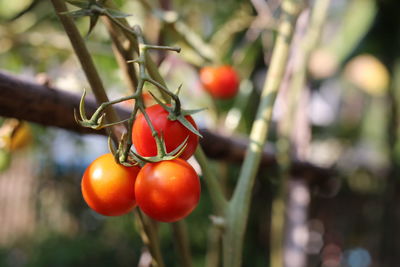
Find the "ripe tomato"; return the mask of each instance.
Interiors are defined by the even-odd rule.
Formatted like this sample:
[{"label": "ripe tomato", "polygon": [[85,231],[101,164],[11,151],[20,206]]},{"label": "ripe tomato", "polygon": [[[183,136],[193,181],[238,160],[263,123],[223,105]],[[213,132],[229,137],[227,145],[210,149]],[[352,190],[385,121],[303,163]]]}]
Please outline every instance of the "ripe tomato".
[{"label": "ripe tomato", "polygon": [[200,80],[204,87],[214,98],[219,99],[228,99],[233,97],[237,94],[238,90],[239,82],[239,78],[237,73],[231,66],[225,65],[224,66],[214,67],[209,66],[207,67],[203,67],[200,71]]},{"label": "ripe tomato", "polygon": [[135,192],[137,204],[147,215],[156,220],[164,222],[172,222],[177,221],[185,217],[191,213],[197,205],[200,197],[200,184],[198,176],[192,166],[184,160],[178,158],[173,160],[157,162],[158,163],[147,163],[139,172],[135,186]]},{"label": "ripe tomato", "polygon": [[126,167],[116,163],[112,154],[108,153],[101,156],[95,160],[89,165],[84,174],[81,183],[82,194],[87,204],[94,210],[102,215],[113,216],[123,215],[133,209],[136,205],[134,187],[137,175],[140,171],[140,167]]},{"label": "ripe tomato", "polygon": [[[158,132],[159,136],[164,138],[167,152],[171,152],[174,150],[188,138],[186,148],[180,156],[181,158],[186,159],[190,158],[195,151],[199,141],[198,136],[190,131],[182,124],[178,121],[172,121],[167,118],[169,114],[161,105],[157,104],[145,109],[156,131]],[[152,134],[151,130],[144,117],[143,114],[139,114],[134,123],[132,131],[132,141],[138,153],[143,156],[148,157],[157,155],[157,149],[156,142]],[[197,130],[197,126],[192,117],[188,115],[186,118]]]}]

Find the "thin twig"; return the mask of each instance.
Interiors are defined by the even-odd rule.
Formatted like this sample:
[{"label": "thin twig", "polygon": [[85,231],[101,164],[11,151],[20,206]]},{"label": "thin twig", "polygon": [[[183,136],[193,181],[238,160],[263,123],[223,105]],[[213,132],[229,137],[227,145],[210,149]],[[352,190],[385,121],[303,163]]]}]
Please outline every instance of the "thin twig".
[{"label": "thin twig", "polygon": [[187,230],[187,226],[184,220],[180,220],[180,221],[172,223],[171,225],[172,227],[175,244],[179,253],[179,257],[180,261],[182,267],[191,267],[193,266],[192,261],[190,250],[188,235]]},{"label": "thin twig", "polygon": [[[64,1],[58,0],[52,0],[53,5],[59,18],[65,29],[66,33],[71,41],[71,44],[85,73],[86,77],[97,100],[99,104],[104,102],[108,102],[109,100],[105,92],[105,89],[99,74],[97,71],[92,58],[85,44],[83,39],[75,25],[73,21],[69,16],[64,13],[68,11]],[[106,108],[106,120],[109,122],[119,121],[117,113],[111,108]],[[114,131],[112,132],[113,134],[114,141],[118,140],[121,133],[113,127]],[[119,126],[119,131],[121,128]]]}]

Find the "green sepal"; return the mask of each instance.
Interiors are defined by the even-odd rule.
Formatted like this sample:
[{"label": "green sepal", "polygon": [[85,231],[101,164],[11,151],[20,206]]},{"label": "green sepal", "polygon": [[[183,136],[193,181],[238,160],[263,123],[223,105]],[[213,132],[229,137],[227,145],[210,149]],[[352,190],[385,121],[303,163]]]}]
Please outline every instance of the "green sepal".
[{"label": "green sepal", "polygon": [[208,108],[199,108],[201,109],[197,109],[187,110],[183,109],[181,112],[184,116],[188,115],[192,115],[198,113],[207,109]]},{"label": "green sepal", "polygon": [[177,119],[180,123],[186,127],[187,129],[201,138],[203,137],[197,129],[187,120],[183,114],[182,114],[178,116]]},{"label": "green sepal", "polygon": [[81,9],[77,10],[64,12],[60,13],[63,15],[68,15],[73,17],[74,18],[78,18],[86,16],[89,16],[93,13],[90,10],[86,9]]},{"label": "green sepal", "polygon": [[87,120],[86,112],[85,107],[85,101],[86,93],[86,89],[84,88],[80,101],[79,105],[79,109],[80,115],[83,120]]},{"label": "green sepal", "polygon": [[[178,158],[183,152],[187,145],[188,137],[186,137],[186,138],[177,148],[163,156],[157,155],[158,156],[149,157],[145,157],[133,151],[132,152],[134,155],[142,161],[145,162],[149,162],[154,163],[167,160],[172,160]],[[164,147],[165,149],[165,144],[166,143],[162,142]]]},{"label": "green sepal", "polygon": [[86,35],[86,37],[88,37],[96,25],[98,21],[99,17],[100,16],[96,14],[92,15],[94,14],[90,15],[90,22],[88,31]]},{"label": "green sepal", "polygon": [[[174,112],[174,106],[168,106],[165,104],[153,94],[149,92],[156,102],[162,106],[165,110],[169,112],[169,114],[168,119],[173,121],[177,120],[181,123],[190,131],[198,136],[202,138],[202,136],[198,130],[185,118],[185,116],[194,114],[199,112],[205,110],[205,108],[200,109],[190,110],[181,109],[181,113],[177,116]],[[180,87],[177,89],[180,90]]]},{"label": "green sepal", "polygon": [[168,106],[164,103],[150,91],[148,91],[153,98],[157,103],[158,104],[162,106],[163,108],[169,112],[170,112],[171,108],[171,107]]},{"label": "green sepal", "polygon": [[182,87],[183,85],[184,84],[180,84],[177,89],[174,93],[175,95],[179,95]]},{"label": "green sepal", "polygon": [[110,16],[112,16],[114,18],[125,18],[131,16],[131,14],[129,14],[119,11],[120,10],[110,9],[106,8],[106,10]]},{"label": "green sepal", "polygon": [[83,0],[64,0],[68,3],[74,6],[84,9],[88,7],[90,3],[90,2]]}]

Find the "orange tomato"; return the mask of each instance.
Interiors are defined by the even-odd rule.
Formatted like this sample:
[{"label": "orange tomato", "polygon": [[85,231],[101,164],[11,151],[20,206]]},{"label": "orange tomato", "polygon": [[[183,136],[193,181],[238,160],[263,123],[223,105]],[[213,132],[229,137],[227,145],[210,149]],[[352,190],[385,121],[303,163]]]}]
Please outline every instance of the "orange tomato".
[{"label": "orange tomato", "polygon": [[200,70],[200,80],[204,87],[210,94],[213,97],[217,99],[226,99],[233,98],[237,94],[239,85],[239,78],[237,73],[232,67],[228,65],[223,65],[225,66],[213,67],[210,66],[204,67]]},{"label": "orange tomato", "polygon": [[110,216],[116,216],[125,214],[132,210],[136,206],[135,193],[134,187],[137,175],[140,170],[140,167],[126,167],[115,162],[113,155],[109,153],[99,157],[90,164],[84,174],[81,183],[82,192],[84,199],[90,208],[103,215]]}]

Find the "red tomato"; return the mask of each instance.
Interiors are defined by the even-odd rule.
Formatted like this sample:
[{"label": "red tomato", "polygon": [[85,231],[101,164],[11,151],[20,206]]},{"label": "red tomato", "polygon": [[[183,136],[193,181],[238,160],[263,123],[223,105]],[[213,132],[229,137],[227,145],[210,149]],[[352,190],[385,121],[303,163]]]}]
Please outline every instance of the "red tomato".
[{"label": "red tomato", "polygon": [[173,160],[163,161],[155,163],[147,163],[139,172],[135,186],[135,192],[137,204],[143,211],[147,215],[156,220],[164,222],[172,222],[180,220],[190,214],[198,204],[200,196],[200,185],[199,178],[192,166],[184,160],[178,158]]},{"label": "red tomato", "polygon": [[[198,136],[190,131],[182,124],[178,121],[172,121],[167,118],[169,114],[161,105],[157,104],[145,109],[156,131],[158,132],[159,136],[164,138],[167,152],[171,152],[174,150],[188,138],[186,148],[180,156],[181,158],[186,159],[190,158],[195,151],[199,141]],[[157,155],[157,149],[156,142],[152,134],[151,130],[146,121],[143,114],[139,114],[134,123],[132,131],[132,141],[138,153],[143,156],[148,157]],[[197,130],[197,126],[191,116],[187,115],[186,118]]]},{"label": "red tomato", "polygon": [[200,80],[204,87],[214,98],[219,99],[228,99],[233,97],[237,94],[238,90],[239,82],[239,78],[237,73],[231,66],[225,65],[224,66],[214,67],[209,66],[207,67],[203,67],[200,71]]},{"label": "red tomato", "polygon": [[126,167],[115,162],[113,155],[109,153],[99,157],[90,164],[84,174],[81,183],[82,194],[87,204],[94,210],[102,215],[111,216],[116,216],[126,214],[136,206],[134,187],[137,175],[140,171],[140,167]]}]

